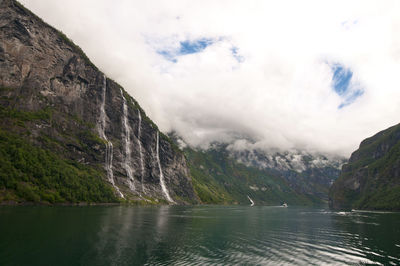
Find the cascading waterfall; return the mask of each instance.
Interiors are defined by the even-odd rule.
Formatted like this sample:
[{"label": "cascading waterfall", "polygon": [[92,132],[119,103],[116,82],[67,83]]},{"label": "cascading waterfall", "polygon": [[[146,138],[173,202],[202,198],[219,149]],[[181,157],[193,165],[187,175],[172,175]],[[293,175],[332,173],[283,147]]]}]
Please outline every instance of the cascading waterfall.
[{"label": "cascading waterfall", "polygon": [[255,203],[254,202],[247,194],[247,197],[251,203],[250,207],[251,206],[254,206]]},{"label": "cascading waterfall", "polygon": [[113,156],[113,146],[111,142],[108,139],[105,134],[106,123],[105,100],[106,102],[106,78],[104,74],[103,76],[102,101],[100,108],[100,117],[99,134],[101,138],[105,140],[106,144],[105,165],[105,169],[106,167],[108,181],[110,182],[117,191],[119,193],[120,197],[124,198],[124,195],[120,192],[119,188],[115,185],[112,166]]},{"label": "cascading waterfall", "polygon": [[143,156],[141,140],[141,114],[139,108],[138,111],[139,122],[138,127],[138,135],[137,139],[138,143],[140,156],[141,170],[141,180],[142,192],[145,193],[144,186],[144,167]]},{"label": "cascading waterfall", "polygon": [[128,184],[131,191],[135,192],[136,190],[134,184],[133,171],[130,163],[131,159],[131,143],[130,134],[131,130],[129,125],[128,122],[128,109],[126,99],[123,94],[122,89],[121,90],[121,95],[123,99],[123,117],[122,122],[124,129],[121,131],[124,132],[123,137],[124,146],[125,150],[125,157],[123,165],[126,171],[128,179]]},{"label": "cascading waterfall", "polygon": [[157,131],[156,155],[157,160],[159,168],[160,174],[160,182],[162,190],[165,196],[168,201],[174,203],[174,202],[170,196],[166,187],[164,180],[164,178],[161,166],[159,155],[159,132]]}]

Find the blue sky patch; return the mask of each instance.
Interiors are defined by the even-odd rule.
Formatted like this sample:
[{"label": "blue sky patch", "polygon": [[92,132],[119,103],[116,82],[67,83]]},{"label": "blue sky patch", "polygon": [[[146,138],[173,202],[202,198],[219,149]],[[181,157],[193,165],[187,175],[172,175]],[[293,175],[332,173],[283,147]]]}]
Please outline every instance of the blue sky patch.
[{"label": "blue sky patch", "polygon": [[338,107],[338,109],[342,109],[342,108],[351,104],[357,100],[357,99],[363,95],[364,90],[359,88],[355,88],[352,85],[353,72],[348,68],[340,64],[334,64],[330,66],[333,73],[332,78],[332,89],[341,97],[343,101]]},{"label": "blue sky patch", "polygon": [[[149,42],[153,47],[156,46],[155,51],[164,58],[164,59],[173,63],[177,63],[180,56],[183,56],[202,52],[208,47],[218,42],[224,41],[228,41],[230,40],[224,37],[214,38],[204,38],[197,38],[199,39],[178,41],[173,37],[172,41],[168,39],[164,42],[170,44],[164,47],[156,48],[156,47],[162,45],[164,41],[157,40],[156,45],[152,44],[151,39]],[[242,63],[246,60],[240,53],[240,49],[229,42],[231,55],[238,63]]]},{"label": "blue sky patch", "polygon": [[161,55],[167,60],[172,62],[175,63],[177,62],[177,57],[185,55],[197,53],[201,52],[209,46],[216,42],[214,41],[216,40],[209,38],[199,38],[201,39],[193,40],[189,40],[181,41],[179,42],[179,46],[177,49],[163,50],[157,50],[157,53]]},{"label": "blue sky patch", "polygon": [[202,51],[208,46],[213,44],[214,42],[214,40],[213,39],[203,38],[201,39],[200,39],[192,41],[186,40],[188,41],[181,41],[180,44],[180,48],[177,54],[179,55],[183,55],[197,53]]},{"label": "blue sky patch", "polygon": [[331,67],[333,71],[332,84],[333,82],[333,88],[338,95],[342,96],[348,92],[351,79],[352,79],[353,73],[350,69],[345,68],[338,64],[336,64]]}]

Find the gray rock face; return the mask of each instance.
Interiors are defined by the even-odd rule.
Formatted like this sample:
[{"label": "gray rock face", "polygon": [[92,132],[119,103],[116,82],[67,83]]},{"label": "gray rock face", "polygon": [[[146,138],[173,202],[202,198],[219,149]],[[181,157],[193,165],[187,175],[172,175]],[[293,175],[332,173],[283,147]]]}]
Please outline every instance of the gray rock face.
[{"label": "gray rock face", "polygon": [[[24,8],[14,0],[2,0],[0,6],[0,87],[8,90],[1,90],[1,103],[3,107],[32,112],[43,110],[51,110],[51,120],[31,123],[29,127],[29,139],[37,145],[55,150],[70,159],[104,169],[104,176],[100,177],[106,181],[106,147],[107,140],[112,144],[111,167],[116,191],[120,190],[126,199],[142,199],[147,198],[166,200],[160,185],[160,173],[157,158],[157,127],[145,114],[136,101],[125,92],[118,84],[104,76],[88,59],[79,47],[75,46],[69,39]],[[166,136],[161,133],[159,139],[159,157],[165,183],[170,195],[176,203],[197,202],[183,153],[178,150]],[[134,190],[129,184],[126,162],[128,162],[132,171]],[[104,119],[104,134],[106,138],[100,138],[99,129]],[[126,151],[126,131],[129,135],[129,155]],[[102,119],[101,106],[104,100],[104,116]],[[124,122],[124,114],[129,127],[127,131]],[[125,97],[127,110],[123,110]],[[46,142],[43,138],[52,140]]]}]

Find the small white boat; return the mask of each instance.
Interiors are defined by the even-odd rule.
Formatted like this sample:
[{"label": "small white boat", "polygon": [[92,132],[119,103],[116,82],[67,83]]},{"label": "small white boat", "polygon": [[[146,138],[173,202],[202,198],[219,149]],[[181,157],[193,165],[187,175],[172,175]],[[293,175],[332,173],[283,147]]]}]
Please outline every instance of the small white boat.
[{"label": "small white boat", "polygon": [[288,207],[287,203],[285,201],[281,206],[286,208],[287,207]]}]

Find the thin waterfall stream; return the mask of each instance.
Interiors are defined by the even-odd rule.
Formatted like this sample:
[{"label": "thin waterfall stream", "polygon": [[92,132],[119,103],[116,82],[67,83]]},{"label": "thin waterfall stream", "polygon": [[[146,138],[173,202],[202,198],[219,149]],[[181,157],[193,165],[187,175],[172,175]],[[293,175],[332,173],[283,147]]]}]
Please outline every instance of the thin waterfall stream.
[{"label": "thin waterfall stream", "polygon": [[135,193],[136,189],[134,183],[133,172],[131,164],[131,145],[132,145],[130,137],[131,129],[128,122],[128,108],[126,98],[124,97],[122,89],[121,90],[121,94],[123,101],[123,117],[122,121],[123,131],[122,129],[123,135],[124,148],[125,156],[123,164],[123,165],[126,171],[128,179],[128,185],[131,191]]},{"label": "thin waterfall stream", "polygon": [[124,196],[116,185],[115,186],[113,171],[112,167],[113,155],[113,144],[108,139],[105,133],[106,123],[106,114],[105,110],[106,94],[106,78],[104,74],[103,77],[102,99],[102,102],[100,106],[100,119],[99,132],[100,138],[104,139],[106,143],[105,142],[106,147],[105,160],[105,168],[107,172],[107,178],[108,180],[117,191],[120,196],[120,197],[124,198]]},{"label": "thin waterfall stream", "polygon": [[145,172],[144,168],[143,155],[141,139],[141,114],[139,108],[138,111],[138,119],[139,117],[138,132],[137,141],[138,143],[140,156],[141,174],[141,181],[142,193],[145,193],[144,184],[144,176]]},{"label": "thin waterfall stream", "polygon": [[164,178],[164,177],[161,166],[159,154],[159,132],[157,131],[156,155],[157,160],[159,168],[160,174],[160,182],[162,190],[167,200],[172,203],[175,203],[171,197],[170,196],[165,183]]}]

